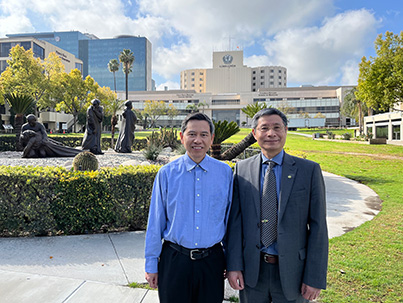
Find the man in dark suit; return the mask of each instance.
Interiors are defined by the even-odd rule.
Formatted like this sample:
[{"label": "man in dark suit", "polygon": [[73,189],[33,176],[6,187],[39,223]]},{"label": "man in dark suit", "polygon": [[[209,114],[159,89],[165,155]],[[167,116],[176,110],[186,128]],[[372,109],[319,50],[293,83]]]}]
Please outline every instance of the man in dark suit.
[{"label": "man in dark suit", "polygon": [[[317,163],[289,155],[283,151],[287,133],[287,117],[281,112],[273,107],[259,111],[254,117],[252,123],[253,133],[261,149],[261,154],[239,162],[235,167],[233,201],[227,231],[227,277],[232,288],[240,291],[241,303],[253,303],[306,302],[317,298],[321,289],[325,289],[328,257],[328,238],[326,216],[325,188],[321,169]],[[261,197],[266,196],[273,191],[275,196],[268,200],[274,201],[275,207],[267,217],[264,213],[267,208],[267,199]],[[275,173],[272,179],[272,187],[263,194],[264,183],[268,183],[263,176],[271,170]],[[266,234],[264,227],[274,221],[272,239],[268,242],[260,234]]]}]

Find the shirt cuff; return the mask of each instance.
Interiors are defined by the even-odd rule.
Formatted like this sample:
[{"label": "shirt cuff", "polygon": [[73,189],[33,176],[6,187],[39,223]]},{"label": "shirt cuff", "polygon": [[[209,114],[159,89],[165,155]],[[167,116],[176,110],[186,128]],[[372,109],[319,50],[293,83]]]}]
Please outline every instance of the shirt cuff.
[{"label": "shirt cuff", "polygon": [[145,271],[148,273],[158,273],[158,258],[146,258],[145,265]]}]

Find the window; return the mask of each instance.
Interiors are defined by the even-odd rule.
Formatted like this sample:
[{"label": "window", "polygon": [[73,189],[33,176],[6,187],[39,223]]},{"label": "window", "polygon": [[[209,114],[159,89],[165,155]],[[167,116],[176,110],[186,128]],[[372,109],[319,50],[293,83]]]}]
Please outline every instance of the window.
[{"label": "window", "polygon": [[264,70],[259,71],[262,73],[264,73]]},{"label": "window", "polygon": [[261,76],[261,79],[264,79],[264,76]]}]

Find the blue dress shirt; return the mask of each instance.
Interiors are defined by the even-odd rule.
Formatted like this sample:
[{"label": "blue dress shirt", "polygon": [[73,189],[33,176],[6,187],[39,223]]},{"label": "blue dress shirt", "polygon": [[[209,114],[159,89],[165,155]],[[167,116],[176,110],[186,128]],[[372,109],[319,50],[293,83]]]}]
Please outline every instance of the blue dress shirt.
[{"label": "blue dress shirt", "polygon": [[[262,194],[263,185],[264,181],[264,177],[268,167],[268,164],[263,163],[268,160],[271,160],[276,163],[276,164],[273,169],[274,169],[274,173],[276,178],[277,201],[279,201],[281,185],[282,167],[284,153],[284,149],[281,152],[271,159],[266,158],[263,154],[264,153],[261,154],[262,158],[262,163],[260,181],[260,197]],[[270,254],[274,255],[278,255],[277,244],[277,240],[270,245],[270,246],[266,248],[261,243],[261,251]]]},{"label": "blue dress shirt", "polygon": [[178,244],[189,249],[210,247],[222,241],[225,234],[232,197],[232,184],[233,174],[230,166],[207,155],[198,165],[187,154],[163,166],[158,172],[154,182],[150,206],[145,245],[145,271],[149,273],[158,273],[158,261],[162,248],[162,239]]}]

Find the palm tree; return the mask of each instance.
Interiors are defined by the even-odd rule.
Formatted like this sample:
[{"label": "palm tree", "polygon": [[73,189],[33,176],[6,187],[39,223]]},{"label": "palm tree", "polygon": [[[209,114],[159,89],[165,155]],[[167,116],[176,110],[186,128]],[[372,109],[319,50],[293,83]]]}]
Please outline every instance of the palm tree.
[{"label": "palm tree", "polygon": [[[221,160],[227,160],[229,161],[233,159],[243,152],[248,147],[256,142],[256,140],[254,137],[252,132],[250,132],[245,138],[238,143],[234,145],[223,153],[221,156]],[[267,108],[267,107],[266,103],[256,103],[254,104],[250,104],[244,108],[243,107],[242,112],[246,114],[251,120],[255,114],[262,109]]]},{"label": "palm tree", "polygon": [[116,73],[119,69],[119,63],[117,59],[111,59],[108,64],[108,67],[109,71],[113,73],[114,79],[114,90],[116,94],[116,80],[115,71]]},{"label": "palm tree", "polygon": [[135,58],[132,51],[128,49],[124,49],[119,55],[119,61],[122,63],[123,67],[123,72],[125,73],[126,79],[126,100],[128,100],[128,74],[132,72],[132,68]]},{"label": "palm tree", "polygon": [[359,128],[359,134],[362,135],[363,133],[363,116],[368,114],[368,108],[365,103],[360,101],[356,96],[355,94],[357,91],[356,87],[355,87],[349,91],[345,96],[344,101],[340,109],[343,115],[348,117],[352,117],[356,120],[358,120]]},{"label": "palm tree", "polygon": [[240,131],[239,127],[236,122],[233,121],[229,122],[225,120],[223,121],[213,122],[214,124],[215,130],[213,143],[211,147],[211,156],[217,159],[221,159],[221,143],[232,136]]},{"label": "palm tree", "polygon": [[23,123],[24,115],[32,110],[32,108],[34,105],[35,101],[32,96],[15,93],[6,93],[3,98],[7,101],[15,115],[15,129],[17,146],[17,150],[21,150],[21,146],[19,144],[19,140],[21,129]]}]

